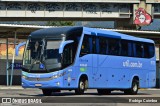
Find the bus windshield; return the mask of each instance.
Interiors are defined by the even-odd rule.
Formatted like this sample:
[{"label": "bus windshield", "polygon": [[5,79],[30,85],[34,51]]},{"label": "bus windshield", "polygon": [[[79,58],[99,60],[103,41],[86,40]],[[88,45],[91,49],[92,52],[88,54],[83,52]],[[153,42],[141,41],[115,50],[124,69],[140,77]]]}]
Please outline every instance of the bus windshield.
[{"label": "bus windshield", "polygon": [[62,41],[60,40],[52,40],[48,39],[50,40],[44,39],[29,39],[27,42],[27,43],[24,54],[23,61],[23,69],[29,71],[37,71],[35,70],[39,71],[43,70],[44,72],[47,71],[51,71],[56,70],[61,68],[61,64],[60,59],[61,61],[61,55],[59,53],[59,48]]}]

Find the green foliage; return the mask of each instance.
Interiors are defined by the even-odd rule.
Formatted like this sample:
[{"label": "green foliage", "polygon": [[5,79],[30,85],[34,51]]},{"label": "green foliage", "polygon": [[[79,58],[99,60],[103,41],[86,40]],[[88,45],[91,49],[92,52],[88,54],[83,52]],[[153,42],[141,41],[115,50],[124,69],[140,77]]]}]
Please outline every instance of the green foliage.
[{"label": "green foliage", "polygon": [[71,21],[49,21],[47,24],[47,26],[74,26],[75,24],[75,22]]}]

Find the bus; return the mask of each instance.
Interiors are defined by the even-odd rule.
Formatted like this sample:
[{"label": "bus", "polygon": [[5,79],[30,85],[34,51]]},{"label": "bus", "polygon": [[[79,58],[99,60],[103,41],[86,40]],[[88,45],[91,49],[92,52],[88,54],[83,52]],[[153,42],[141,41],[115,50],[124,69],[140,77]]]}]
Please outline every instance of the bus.
[{"label": "bus", "polygon": [[52,93],[61,91],[62,90],[75,90],[75,94],[82,94],[88,89],[96,89],[99,95],[110,94],[114,90],[118,90],[122,91],[126,94],[134,95],[137,94],[139,88],[148,88],[155,87],[156,81],[156,67],[155,46],[154,41],[149,39],[141,38],[136,37],[112,31],[93,28],[83,27],[60,27],[56,28],[50,28],[42,29],[32,32],[28,37],[23,57],[22,74],[22,88],[37,88],[42,90],[43,95],[48,96],[52,95]]}]

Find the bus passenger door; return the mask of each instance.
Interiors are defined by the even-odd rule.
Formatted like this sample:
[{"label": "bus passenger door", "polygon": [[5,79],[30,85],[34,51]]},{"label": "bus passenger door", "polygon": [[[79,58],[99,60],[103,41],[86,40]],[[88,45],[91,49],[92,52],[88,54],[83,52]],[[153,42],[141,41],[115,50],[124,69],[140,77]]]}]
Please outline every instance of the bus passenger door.
[{"label": "bus passenger door", "polygon": [[88,81],[90,89],[91,88],[93,87],[92,74],[92,64],[93,60],[92,56],[93,58],[92,51],[92,37],[90,32],[85,32],[82,42],[82,44],[80,48],[80,52],[78,61],[77,62],[78,67],[77,67],[79,71],[78,70],[79,74],[78,75],[86,74],[88,77]]}]

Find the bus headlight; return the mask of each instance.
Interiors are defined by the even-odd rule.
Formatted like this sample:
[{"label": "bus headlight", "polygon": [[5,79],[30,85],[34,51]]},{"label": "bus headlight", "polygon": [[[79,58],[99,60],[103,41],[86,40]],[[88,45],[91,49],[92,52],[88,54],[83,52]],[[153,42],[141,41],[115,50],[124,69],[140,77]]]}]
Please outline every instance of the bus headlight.
[{"label": "bus headlight", "polygon": [[51,78],[55,79],[58,78],[58,75],[55,75]]},{"label": "bus headlight", "polygon": [[53,75],[52,78],[55,79],[65,75],[67,73],[65,72],[55,75]]},{"label": "bus headlight", "polygon": [[22,74],[22,78],[26,79],[27,77],[23,75]]}]

